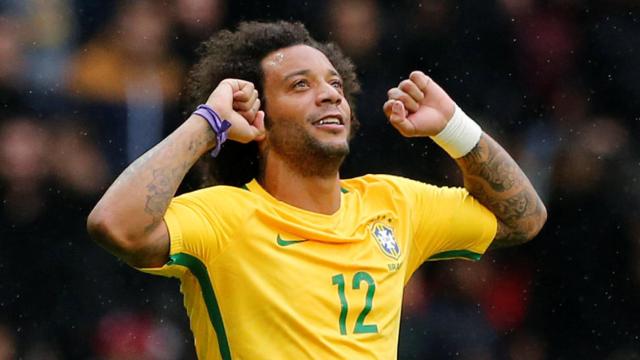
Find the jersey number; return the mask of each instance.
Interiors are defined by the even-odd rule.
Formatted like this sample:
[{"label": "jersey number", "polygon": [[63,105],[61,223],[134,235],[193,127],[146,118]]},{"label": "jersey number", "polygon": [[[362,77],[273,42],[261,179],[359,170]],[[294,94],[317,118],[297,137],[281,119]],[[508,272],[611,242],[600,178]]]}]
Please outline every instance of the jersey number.
[{"label": "jersey number", "polygon": [[[378,331],[377,325],[373,324],[365,325],[364,322],[366,317],[371,310],[376,287],[374,280],[370,274],[366,272],[358,272],[353,276],[352,288],[356,290],[360,289],[360,285],[362,282],[366,282],[367,286],[365,305],[358,317],[353,332],[354,334],[377,333]],[[346,335],[346,321],[348,310],[348,304],[345,293],[345,279],[343,274],[339,274],[332,277],[332,284],[338,286],[338,295],[340,300],[341,308],[339,319],[339,327],[341,335]]]}]

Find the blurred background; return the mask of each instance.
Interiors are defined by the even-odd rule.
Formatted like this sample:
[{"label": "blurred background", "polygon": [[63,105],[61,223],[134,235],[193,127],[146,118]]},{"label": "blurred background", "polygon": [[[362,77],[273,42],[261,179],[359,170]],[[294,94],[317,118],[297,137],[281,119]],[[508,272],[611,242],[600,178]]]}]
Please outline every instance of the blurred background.
[{"label": "blurred background", "polygon": [[[385,172],[443,185],[461,185],[461,177],[453,161],[428,139],[404,140],[387,122],[380,110],[388,90],[416,68],[427,72],[446,89],[459,104],[512,153],[530,177],[549,208],[549,222],[535,241],[520,247],[491,252],[479,262],[452,261],[426,264],[415,276],[405,292],[399,359],[640,359],[640,223],[638,217],[640,194],[640,7],[637,0],[347,0],[258,2],[241,0],[152,0],[106,1],[60,0],[1,0],[0,11],[0,359],[194,359],[193,344],[177,281],[141,274],[115,259],[89,240],[84,227],[86,215],[109,184],[126,165],[179,125],[191,110],[182,108],[182,88],[188,68],[196,61],[196,46],[218,29],[235,26],[240,20],[302,20],[318,39],[335,41],[355,61],[363,87],[357,112],[362,125],[342,177]],[[198,186],[190,176],[180,191]]]}]

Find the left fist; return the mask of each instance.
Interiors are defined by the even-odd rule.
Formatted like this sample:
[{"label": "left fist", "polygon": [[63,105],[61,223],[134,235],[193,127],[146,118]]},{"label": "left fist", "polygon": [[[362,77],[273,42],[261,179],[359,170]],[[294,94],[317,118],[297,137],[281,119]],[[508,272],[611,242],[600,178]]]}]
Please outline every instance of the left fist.
[{"label": "left fist", "polygon": [[421,137],[437,135],[446,125],[453,115],[455,110],[455,103],[443,89],[429,77],[420,71],[413,71],[408,78],[400,82],[398,86],[388,90],[388,99],[383,106],[383,110],[392,125],[405,137]]}]

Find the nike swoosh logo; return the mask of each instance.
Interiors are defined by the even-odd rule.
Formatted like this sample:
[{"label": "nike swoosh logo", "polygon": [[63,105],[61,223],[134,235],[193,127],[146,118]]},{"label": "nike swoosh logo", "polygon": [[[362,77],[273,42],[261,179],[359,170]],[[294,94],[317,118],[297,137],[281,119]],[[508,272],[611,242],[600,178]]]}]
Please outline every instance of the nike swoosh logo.
[{"label": "nike swoosh logo", "polygon": [[278,234],[277,237],[277,243],[278,245],[283,247],[288,246],[295,244],[305,242],[309,240],[285,240],[281,238],[280,234]]}]

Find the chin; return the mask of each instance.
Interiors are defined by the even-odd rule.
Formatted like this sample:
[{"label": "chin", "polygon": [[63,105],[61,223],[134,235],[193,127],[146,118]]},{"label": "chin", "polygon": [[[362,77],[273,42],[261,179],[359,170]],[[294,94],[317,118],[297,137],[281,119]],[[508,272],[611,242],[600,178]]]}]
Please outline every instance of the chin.
[{"label": "chin", "polygon": [[327,133],[314,136],[317,142],[327,146],[336,147],[346,146],[347,147],[349,146],[349,142],[348,133],[343,131],[328,134]]},{"label": "chin", "polygon": [[345,140],[346,141],[336,142],[324,143],[321,147],[323,148],[322,151],[324,153],[328,156],[344,156],[348,155],[350,150],[349,143]]}]

